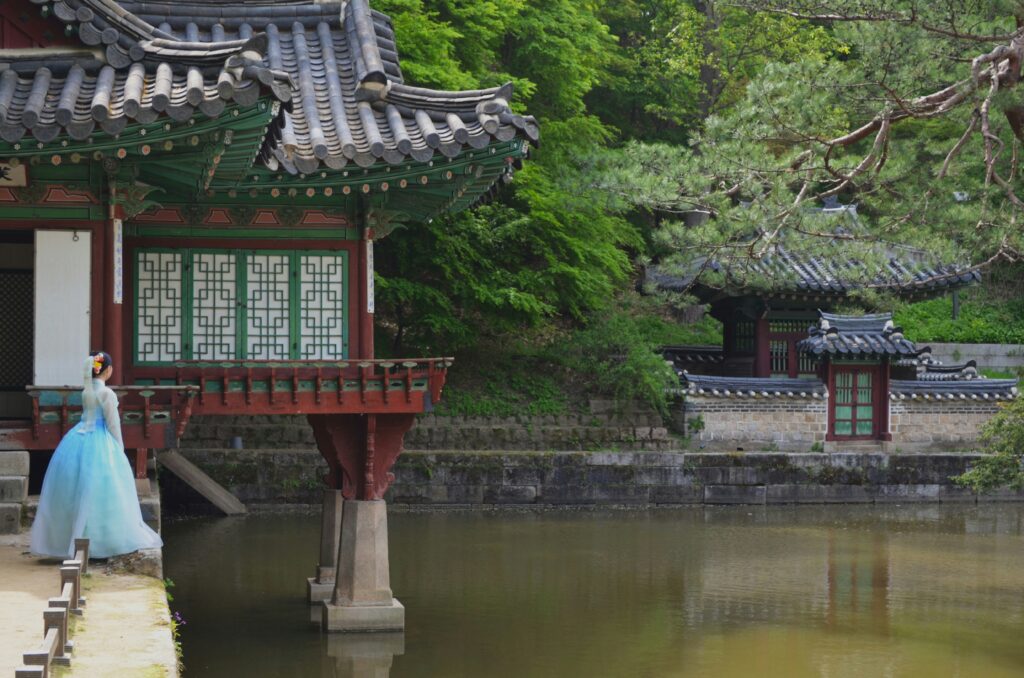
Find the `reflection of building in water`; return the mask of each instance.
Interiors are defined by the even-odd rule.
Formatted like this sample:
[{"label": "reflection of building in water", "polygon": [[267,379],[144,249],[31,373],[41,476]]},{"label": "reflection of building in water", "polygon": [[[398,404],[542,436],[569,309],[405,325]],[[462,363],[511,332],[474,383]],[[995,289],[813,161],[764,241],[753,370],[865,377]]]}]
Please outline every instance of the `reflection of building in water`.
[{"label": "reflection of building in water", "polygon": [[703,570],[687,592],[683,613],[687,626],[768,624],[785,625],[806,625],[809,620],[819,620],[826,628],[864,626],[878,633],[887,633],[889,622],[889,550],[886,536],[881,534],[830,531],[826,538],[792,538],[791,534],[775,533],[772,538],[744,544],[727,538],[712,549],[719,552],[705,559]]},{"label": "reflection of building in water", "polygon": [[404,654],[404,633],[387,632],[371,634],[329,634],[325,636],[327,645],[327,655],[334,660],[334,671],[332,675],[336,678],[388,678],[394,657]]},{"label": "reflection of building in water", "polygon": [[886,534],[879,533],[848,535],[861,538],[837,540],[835,531],[828,531],[828,601],[826,624],[829,629],[841,625],[868,625],[873,632],[887,635],[889,626],[889,554]]}]

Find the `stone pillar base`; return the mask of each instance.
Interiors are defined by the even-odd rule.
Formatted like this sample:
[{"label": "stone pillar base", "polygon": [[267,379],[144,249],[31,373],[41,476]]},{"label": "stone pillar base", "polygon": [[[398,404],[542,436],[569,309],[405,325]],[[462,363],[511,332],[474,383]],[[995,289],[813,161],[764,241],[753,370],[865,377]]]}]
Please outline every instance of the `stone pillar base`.
[{"label": "stone pillar base", "polygon": [[324,603],[323,618],[323,630],[331,632],[401,631],[404,627],[404,607],[394,598],[390,586],[386,503],[381,500],[345,500],[342,515],[342,525],[334,587],[331,600]]},{"label": "stone pillar base", "polygon": [[340,490],[325,489],[323,499],[319,561],[315,576],[307,579],[307,599],[309,603],[316,604],[332,598],[335,586],[336,563],[342,526],[343,506],[344,499]]},{"label": "stone pillar base", "polygon": [[398,600],[393,598],[390,605],[337,605],[329,601],[324,602],[322,623],[324,631],[333,632],[362,632],[399,631],[404,629],[405,623],[405,608]]}]

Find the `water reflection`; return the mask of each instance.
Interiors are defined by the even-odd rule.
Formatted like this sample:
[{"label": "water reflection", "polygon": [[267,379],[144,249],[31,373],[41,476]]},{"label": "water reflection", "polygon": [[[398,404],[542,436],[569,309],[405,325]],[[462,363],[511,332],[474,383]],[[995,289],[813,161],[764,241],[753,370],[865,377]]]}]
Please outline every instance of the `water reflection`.
[{"label": "water reflection", "polygon": [[330,634],[327,638],[327,655],[335,660],[335,673],[331,674],[336,678],[389,678],[394,657],[404,654],[405,646],[404,633],[387,632],[371,634]]},{"label": "water reflection", "polygon": [[309,628],[320,616],[303,602],[304,578],[317,556],[318,516],[256,516],[238,520],[187,520],[167,524],[166,572],[177,582],[175,605],[189,621],[183,636],[188,676],[538,676],[764,677],[944,676],[997,678],[1024,675],[1024,650],[1018,640],[1024,628],[1023,506],[927,506],[913,507],[748,507],[624,512],[458,513],[400,513],[390,516],[392,586],[407,610],[407,633],[388,636],[325,635]]}]

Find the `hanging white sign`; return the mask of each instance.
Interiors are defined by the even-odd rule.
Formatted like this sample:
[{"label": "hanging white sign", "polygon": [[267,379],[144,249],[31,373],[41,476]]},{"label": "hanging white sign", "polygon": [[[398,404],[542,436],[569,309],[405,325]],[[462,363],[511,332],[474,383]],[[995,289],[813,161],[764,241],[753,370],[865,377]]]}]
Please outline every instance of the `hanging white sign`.
[{"label": "hanging white sign", "polygon": [[374,298],[374,257],[373,240],[367,240],[366,245],[367,279],[366,283],[367,287],[367,313],[373,314],[375,305]]},{"label": "hanging white sign", "polygon": [[123,223],[121,219],[114,218],[113,223],[113,299],[114,304],[122,304],[123,298]]}]

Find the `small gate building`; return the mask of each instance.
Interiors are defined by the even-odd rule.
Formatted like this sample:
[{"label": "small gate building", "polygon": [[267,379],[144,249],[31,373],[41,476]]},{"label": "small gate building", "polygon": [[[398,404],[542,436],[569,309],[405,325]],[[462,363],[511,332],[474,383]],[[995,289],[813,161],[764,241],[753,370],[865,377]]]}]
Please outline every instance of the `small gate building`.
[{"label": "small gate building", "polygon": [[982,279],[976,268],[938,262],[921,251],[902,245],[877,243],[873,265],[847,255],[850,230],[857,228],[855,206],[821,209],[823,217],[840,220],[835,239],[827,243],[824,255],[806,256],[789,251],[784,242],[775,244],[759,261],[729,262],[701,256],[679,271],[654,267],[647,280],[663,290],[692,293],[724,327],[722,346],[667,346],[662,351],[680,375],[684,402],[681,413],[698,446],[706,449],[735,450],[777,449],[791,451],[864,449],[901,451],[974,449],[981,426],[997,411],[998,403],[1017,396],[1017,379],[981,379],[974,361],[944,366],[932,360],[929,346],[919,347],[894,326],[891,314],[841,315],[830,312],[838,306],[856,305],[856,294],[869,287],[912,302],[949,294]]}]

